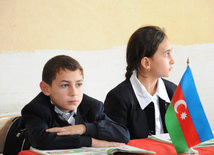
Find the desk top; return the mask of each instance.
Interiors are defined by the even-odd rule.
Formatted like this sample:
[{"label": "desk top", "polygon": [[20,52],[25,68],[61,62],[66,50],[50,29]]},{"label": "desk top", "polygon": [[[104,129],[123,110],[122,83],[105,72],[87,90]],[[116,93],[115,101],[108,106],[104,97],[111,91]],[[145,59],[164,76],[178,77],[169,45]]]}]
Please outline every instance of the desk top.
[{"label": "desk top", "polygon": [[[150,139],[144,138],[146,139],[140,139],[130,140],[130,143],[129,141],[128,145],[133,146],[144,149],[149,150],[156,152],[156,155],[177,155],[176,151],[173,145],[165,143]],[[214,154],[214,147],[203,147],[199,148],[193,148],[198,151],[199,155],[210,155]]]},{"label": "desk top", "polygon": [[[176,151],[173,145],[172,144],[168,144],[154,140],[145,138],[146,139],[140,139],[130,140],[130,143],[129,141],[128,145],[133,146],[147,150],[154,151],[157,153],[154,155],[177,155]],[[210,155],[214,154],[214,147],[202,147],[200,148],[195,148],[199,153],[199,155]],[[38,153],[36,153],[29,151],[22,151],[17,155],[38,155]],[[122,155],[134,155],[132,154],[122,153]],[[148,154],[141,154],[144,155],[150,155]],[[117,155],[120,155],[120,153],[117,153]],[[138,155],[140,155],[139,153]]]}]

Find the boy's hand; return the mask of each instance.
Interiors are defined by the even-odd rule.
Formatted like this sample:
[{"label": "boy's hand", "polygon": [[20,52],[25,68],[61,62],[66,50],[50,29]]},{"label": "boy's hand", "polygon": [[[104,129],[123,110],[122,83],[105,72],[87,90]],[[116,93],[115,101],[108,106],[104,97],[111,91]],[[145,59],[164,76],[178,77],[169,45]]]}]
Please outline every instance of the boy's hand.
[{"label": "boy's hand", "polygon": [[123,143],[115,142],[111,142],[103,140],[99,140],[94,138],[92,138],[92,147],[116,147],[126,145]]},{"label": "boy's hand", "polygon": [[56,132],[58,136],[59,135],[73,135],[77,134],[81,135],[85,133],[86,132],[86,128],[84,124],[81,124],[77,125],[62,127],[56,127],[47,129],[46,132]]}]

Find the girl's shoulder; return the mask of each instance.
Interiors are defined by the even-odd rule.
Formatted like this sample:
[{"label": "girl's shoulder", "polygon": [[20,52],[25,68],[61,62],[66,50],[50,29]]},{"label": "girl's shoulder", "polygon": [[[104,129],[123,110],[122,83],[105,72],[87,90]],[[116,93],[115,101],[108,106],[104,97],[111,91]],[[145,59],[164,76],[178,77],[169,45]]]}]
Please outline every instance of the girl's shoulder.
[{"label": "girl's shoulder", "polygon": [[112,98],[110,97],[123,98],[125,101],[126,99],[129,100],[130,98],[134,98],[135,96],[133,88],[129,79],[127,79],[122,82],[118,84],[118,85],[108,92],[107,97],[108,97]]},{"label": "girl's shoulder", "polygon": [[119,90],[119,92],[129,90],[131,87],[132,89],[131,83],[129,79],[127,79],[125,80],[120,83],[110,91],[114,91],[118,92]]},{"label": "girl's shoulder", "polygon": [[171,87],[169,88],[176,89],[177,87],[178,86],[174,83],[168,80],[162,78],[163,81],[166,87]]}]

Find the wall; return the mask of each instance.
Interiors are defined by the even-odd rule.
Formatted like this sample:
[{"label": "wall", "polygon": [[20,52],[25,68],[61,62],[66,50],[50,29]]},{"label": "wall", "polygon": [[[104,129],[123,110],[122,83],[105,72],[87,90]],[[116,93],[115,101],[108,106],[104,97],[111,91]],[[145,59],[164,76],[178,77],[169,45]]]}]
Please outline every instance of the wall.
[{"label": "wall", "polygon": [[91,50],[111,48],[117,46],[126,45],[128,39],[133,32],[142,25],[153,24],[158,25],[165,28],[167,33],[174,44],[183,45],[206,43],[210,43],[214,42],[214,28],[214,19],[213,21],[214,13],[213,8],[214,4],[214,0],[207,0],[203,1],[199,0],[181,0],[177,1],[165,0],[161,1],[157,0],[89,0],[19,0],[0,0],[0,51],[31,51],[49,49]]},{"label": "wall", "polygon": [[214,34],[214,23],[213,19],[214,13],[213,9],[214,1],[210,0],[203,1],[197,0],[184,1],[156,0],[151,1],[147,0],[78,0],[21,0],[17,1],[11,0],[0,0],[0,71],[0,114],[11,112],[20,112],[21,108],[31,100],[39,91],[39,83],[41,79],[41,71],[44,64],[50,57],[59,54],[68,54],[79,60],[85,69],[85,92],[103,101],[107,92],[117,84],[124,79],[125,61],[125,46],[131,34],[142,25],[153,24],[164,27],[174,47],[174,56],[176,63],[169,79],[178,83],[186,67],[186,58],[190,56],[190,63],[199,93],[208,118],[214,129],[214,121],[212,97],[212,92],[214,85],[213,79],[214,75],[210,70],[214,67],[213,56],[214,58]]}]

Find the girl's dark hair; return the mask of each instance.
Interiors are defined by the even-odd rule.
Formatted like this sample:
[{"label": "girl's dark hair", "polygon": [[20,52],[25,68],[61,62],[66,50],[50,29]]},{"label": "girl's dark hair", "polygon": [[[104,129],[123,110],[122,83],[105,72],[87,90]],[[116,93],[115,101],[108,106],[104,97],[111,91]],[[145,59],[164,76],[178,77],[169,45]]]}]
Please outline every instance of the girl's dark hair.
[{"label": "girl's dark hair", "polygon": [[157,26],[146,26],[140,28],[133,33],[128,42],[126,56],[127,65],[126,70],[126,75],[125,73],[126,78],[130,78],[134,70],[138,71],[141,63],[141,59],[144,57],[152,57],[157,50],[157,49],[159,45],[164,39],[164,38],[166,35],[164,31],[160,28]]},{"label": "girl's dark hair", "polygon": [[72,58],[72,57],[64,55],[59,55],[50,59],[45,65],[43,69],[42,77],[42,81],[46,82],[47,84],[51,85],[53,80],[56,78],[56,74],[62,69],[63,70],[67,69],[73,71],[75,71],[79,69],[83,75],[83,69],[79,62]]}]

